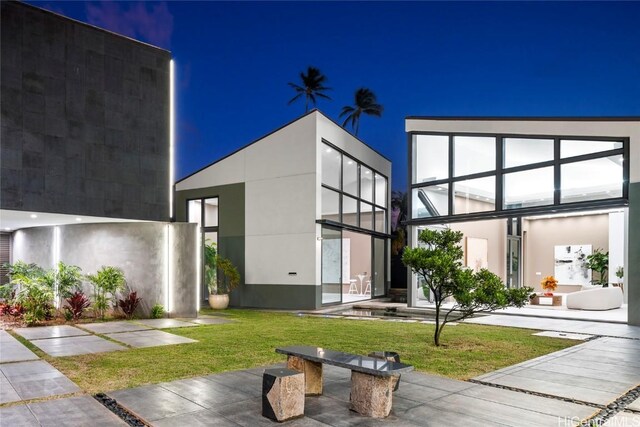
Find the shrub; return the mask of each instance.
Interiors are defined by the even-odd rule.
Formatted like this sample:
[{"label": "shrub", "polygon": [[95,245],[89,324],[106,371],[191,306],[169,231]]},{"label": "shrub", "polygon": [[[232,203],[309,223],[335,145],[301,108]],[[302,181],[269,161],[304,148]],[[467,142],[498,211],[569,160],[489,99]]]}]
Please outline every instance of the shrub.
[{"label": "shrub", "polygon": [[81,268],[74,265],[68,265],[60,261],[54,274],[54,278],[57,285],[58,293],[61,297],[66,299],[74,295],[74,291],[79,291],[82,281]]},{"label": "shrub", "polygon": [[65,319],[70,320],[77,320],[81,318],[84,310],[88,308],[91,304],[89,299],[83,292],[77,291],[69,297],[65,299],[68,305],[64,307],[65,311]]},{"label": "shrub", "polygon": [[229,294],[232,290],[238,286],[240,282],[240,275],[237,269],[229,259],[218,257],[217,262],[217,272],[216,283],[217,285],[215,289],[210,288],[210,292],[215,295]]},{"label": "shrub", "polygon": [[119,307],[121,308],[127,319],[131,319],[141,299],[137,297],[137,292],[131,291],[124,299],[120,299],[118,303]]},{"label": "shrub", "polygon": [[163,305],[156,303],[151,309],[150,316],[152,319],[156,319],[164,317],[165,310]]},{"label": "shrub", "polygon": [[21,287],[16,296],[16,303],[20,305],[24,310],[24,320],[28,325],[32,325],[42,321],[52,318],[52,301],[54,297],[52,289],[40,278],[36,278],[31,280],[23,282]]},{"label": "shrub", "polygon": [[93,285],[94,289],[94,309],[101,318],[104,318],[106,310],[108,309],[110,301],[116,302],[116,293],[124,288],[126,284],[125,276],[122,270],[116,267],[108,266],[104,266],[93,275],[88,275],[87,277]]}]

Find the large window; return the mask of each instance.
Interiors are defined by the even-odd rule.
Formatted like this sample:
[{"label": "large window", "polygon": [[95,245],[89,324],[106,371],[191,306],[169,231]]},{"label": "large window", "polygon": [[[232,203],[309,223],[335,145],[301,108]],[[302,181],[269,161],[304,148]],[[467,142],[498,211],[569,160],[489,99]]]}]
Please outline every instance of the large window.
[{"label": "large window", "polygon": [[448,216],[467,215],[485,212],[496,212],[556,206],[575,203],[586,208],[595,204],[620,204],[627,195],[628,165],[624,159],[628,149],[628,138],[603,138],[539,137],[500,135],[413,134],[412,139],[412,151],[411,218],[424,220]]},{"label": "large window", "polygon": [[[204,277],[204,258],[205,250],[204,246],[214,246],[219,253],[218,241],[219,221],[219,213],[218,209],[219,205],[217,197],[210,197],[191,200],[187,201],[187,217],[189,222],[198,224],[198,230],[201,235],[200,240],[202,245],[201,252],[201,277]],[[203,279],[201,293],[203,301],[208,299],[208,287]]]},{"label": "large window", "polygon": [[387,233],[387,222],[388,186],[387,178],[370,167],[363,164],[345,154],[328,144],[322,143],[322,158],[321,219],[378,232]]}]

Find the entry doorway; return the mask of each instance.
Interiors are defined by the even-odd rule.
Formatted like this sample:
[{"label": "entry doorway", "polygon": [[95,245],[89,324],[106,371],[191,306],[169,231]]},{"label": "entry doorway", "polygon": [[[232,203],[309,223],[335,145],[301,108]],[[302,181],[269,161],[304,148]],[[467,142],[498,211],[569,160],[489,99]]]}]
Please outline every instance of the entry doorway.
[{"label": "entry doorway", "polygon": [[386,239],[363,233],[326,226],[322,227],[322,305],[368,300],[373,297],[386,295]]}]

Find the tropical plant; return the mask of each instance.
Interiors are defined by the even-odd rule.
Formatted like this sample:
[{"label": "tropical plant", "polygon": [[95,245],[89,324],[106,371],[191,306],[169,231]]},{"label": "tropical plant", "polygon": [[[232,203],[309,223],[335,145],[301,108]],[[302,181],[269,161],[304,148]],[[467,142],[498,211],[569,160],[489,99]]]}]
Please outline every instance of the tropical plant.
[{"label": "tropical plant", "polygon": [[124,273],[121,269],[111,266],[102,266],[102,268],[92,275],[87,275],[88,280],[93,284],[94,290],[94,309],[101,318],[104,318],[106,310],[109,308],[109,302],[113,302],[116,307],[116,292],[123,290],[126,284]]},{"label": "tropical plant", "polygon": [[594,272],[598,273],[598,278],[592,278],[592,283],[595,285],[601,285],[604,287],[608,286],[608,279],[609,253],[601,249],[595,249],[592,254],[586,257],[586,267],[590,269]]},{"label": "tropical plant", "polygon": [[[462,265],[463,251],[460,244],[464,233],[448,229],[438,230],[426,229],[420,232],[418,239],[424,246],[405,248],[402,258],[403,263],[413,271],[421,279],[424,296],[433,295],[435,304],[435,321],[434,342],[436,346],[440,346],[440,336],[445,325],[451,321],[464,319],[480,311],[491,311],[510,306],[523,307],[533,289],[528,287],[508,289],[498,276],[486,269],[476,272]],[[454,297],[455,303],[441,315],[442,304],[448,297]]]},{"label": "tropical plant", "polygon": [[57,291],[60,296],[65,299],[70,297],[79,291],[82,283],[82,276],[80,267],[73,265],[69,265],[59,261],[55,275],[55,282],[57,286]]},{"label": "tropical plant", "polygon": [[315,108],[316,102],[316,97],[331,100],[331,98],[322,92],[332,89],[323,85],[327,82],[326,76],[321,73],[319,69],[311,66],[308,66],[306,74],[303,72],[300,73],[300,84],[289,82],[288,85],[294,89],[297,94],[288,102],[288,106],[304,96],[305,100],[305,113],[309,111],[309,103],[311,102]]},{"label": "tropical plant", "polygon": [[240,275],[238,270],[229,259],[219,257],[217,260],[217,273],[216,288],[210,288],[210,292],[215,295],[228,294],[240,284]]},{"label": "tropical plant", "polygon": [[373,115],[371,116],[381,117],[383,110],[383,106],[377,103],[377,97],[369,88],[359,88],[355,93],[354,106],[344,106],[339,116],[340,117],[346,117],[342,125],[345,128],[349,122],[356,136],[358,135],[360,120],[362,114]]},{"label": "tropical plant", "polygon": [[77,320],[81,318],[84,311],[86,309],[91,305],[91,301],[89,299],[84,293],[80,291],[76,291],[70,296],[64,299],[68,305],[64,307],[65,311],[65,318],[68,320]]},{"label": "tropical plant", "polygon": [[118,304],[121,309],[127,318],[128,319],[132,318],[137,307],[142,299],[137,296],[137,291],[130,291],[124,299],[119,299]]},{"label": "tropical plant", "polygon": [[624,270],[623,266],[618,266],[615,274],[618,279],[622,279],[624,276]]},{"label": "tropical plant", "polygon": [[30,325],[52,318],[52,312],[53,308],[52,303],[54,297],[54,293],[50,286],[43,281],[41,277],[35,277],[30,280],[22,281],[20,290],[17,292],[15,302],[23,308],[24,312],[23,314],[25,322]]},{"label": "tropical plant", "polygon": [[208,289],[211,294],[215,294],[215,291],[217,287],[217,252],[216,243],[206,240],[204,247],[204,279]]},{"label": "tropical plant", "polygon": [[163,305],[156,303],[151,309],[150,313],[150,317],[153,319],[158,319],[164,317],[165,310]]}]

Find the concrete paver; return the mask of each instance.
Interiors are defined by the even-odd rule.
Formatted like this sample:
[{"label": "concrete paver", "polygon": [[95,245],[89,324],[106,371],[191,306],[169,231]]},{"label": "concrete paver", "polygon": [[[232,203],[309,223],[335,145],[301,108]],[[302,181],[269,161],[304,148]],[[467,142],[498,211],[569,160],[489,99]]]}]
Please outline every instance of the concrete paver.
[{"label": "concrete paver", "polygon": [[33,340],[32,343],[48,354],[55,357],[72,356],[87,354],[107,352],[113,351],[126,350],[126,347],[104,339],[94,335],[87,335],[83,336],[79,336]]}]

